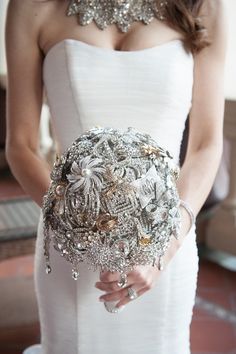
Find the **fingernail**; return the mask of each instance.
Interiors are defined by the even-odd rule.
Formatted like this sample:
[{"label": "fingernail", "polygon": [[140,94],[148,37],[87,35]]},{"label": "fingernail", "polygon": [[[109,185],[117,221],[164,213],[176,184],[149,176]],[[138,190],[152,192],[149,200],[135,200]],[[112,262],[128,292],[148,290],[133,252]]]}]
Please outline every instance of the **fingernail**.
[{"label": "fingernail", "polygon": [[104,302],[106,300],[103,298],[99,298],[99,301]]}]

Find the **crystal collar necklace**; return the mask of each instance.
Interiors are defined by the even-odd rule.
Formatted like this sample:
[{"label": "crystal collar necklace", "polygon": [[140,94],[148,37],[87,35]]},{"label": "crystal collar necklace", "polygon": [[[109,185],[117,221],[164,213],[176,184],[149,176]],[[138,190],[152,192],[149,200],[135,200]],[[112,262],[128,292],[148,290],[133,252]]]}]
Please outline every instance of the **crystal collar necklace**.
[{"label": "crystal collar necklace", "polygon": [[129,28],[134,21],[143,21],[143,23],[148,24],[152,21],[154,17],[160,20],[165,20],[165,8],[167,4],[167,1],[159,0],[72,0],[67,10],[67,16],[78,15],[78,21],[80,25],[86,25],[94,20],[97,26],[103,31],[108,25],[115,24],[123,32],[127,32]]}]

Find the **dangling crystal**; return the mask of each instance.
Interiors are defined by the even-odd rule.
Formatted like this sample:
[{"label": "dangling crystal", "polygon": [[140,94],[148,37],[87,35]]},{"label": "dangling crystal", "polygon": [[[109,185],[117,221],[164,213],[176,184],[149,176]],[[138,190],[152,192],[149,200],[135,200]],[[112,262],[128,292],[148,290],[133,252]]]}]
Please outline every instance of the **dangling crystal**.
[{"label": "dangling crystal", "polygon": [[56,154],[54,165],[56,167],[58,167],[60,164],[60,158],[58,154]]},{"label": "dangling crystal", "polygon": [[163,262],[162,257],[159,257],[158,265],[158,269],[161,271],[164,269],[163,264]]},{"label": "dangling crystal", "polygon": [[116,252],[119,256],[119,254],[124,254],[126,256],[128,255],[130,250],[129,249],[129,244],[127,240],[119,240],[117,241],[116,241],[114,245]]},{"label": "dangling crystal", "polygon": [[124,287],[127,283],[127,274],[121,274],[120,277],[120,279],[117,284],[119,287]]},{"label": "dangling crystal", "polygon": [[72,269],[72,278],[75,280],[77,280],[79,276],[79,272],[76,270]]},{"label": "dangling crystal", "polygon": [[46,265],[46,272],[47,274],[51,273],[52,270],[50,265]]}]

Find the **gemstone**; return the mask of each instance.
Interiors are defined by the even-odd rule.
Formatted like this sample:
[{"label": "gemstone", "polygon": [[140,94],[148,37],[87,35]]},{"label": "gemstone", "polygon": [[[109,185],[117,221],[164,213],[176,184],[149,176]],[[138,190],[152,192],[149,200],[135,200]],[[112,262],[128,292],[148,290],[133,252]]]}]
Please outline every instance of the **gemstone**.
[{"label": "gemstone", "polygon": [[60,164],[60,156],[59,158],[58,154],[56,154],[56,158],[54,164],[55,167],[58,167]]},{"label": "gemstone", "polygon": [[72,278],[75,280],[77,280],[79,276],[79,272],[75,270],[72,270]]},{"label": "gemstone", "polygon": [[82,168],[81,175],[85,177],[87,176],[90,176],[92,172],[91,169],[85,168],[83,170]]},{"label": "gemstone", "polygon": [[115,227],[117,223],[117,219],[112,218],[110,214],[101,214],[96,221],[96,225],[98,229],[98,230],[105,231],[109,231]]},{"label": "gemstone", "polygon": [[55,190],[56,194],[59,196],[63,196],[63,195],[65,191],[65,186],[61,184],[58,184]]},{"label": "gemstone", "polygon": [[47,274],[51,273],[52,270],[51,269],[50,265],[47,265],[46,268],[46,272]]},{"label": "gemstone", "polygon": [[67,231],[66,233],[66,237],[70,239],[72,236],[72,232],[71,231]]},{"label": "gemstone", "polygon": [[150,237],[145,235],[146,236],[142,236],[139,240],[139,244],[143,246],[149,245],[151,242],[151,241]]},{"label": "gemstone", "polygon": [[114,245],[116,250],[118,254],[121,253],[125,255],[125,256],[129,254],[129,245],[128,241],[124,240],[120,240],[116,241]]}]

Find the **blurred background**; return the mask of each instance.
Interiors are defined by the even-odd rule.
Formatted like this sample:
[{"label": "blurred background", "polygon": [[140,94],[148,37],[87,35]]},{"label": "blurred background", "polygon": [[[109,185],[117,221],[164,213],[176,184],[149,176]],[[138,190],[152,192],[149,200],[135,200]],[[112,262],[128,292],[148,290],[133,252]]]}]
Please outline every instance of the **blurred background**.
[{"label": "blurred background", "polygon": [[[197,292],[191,329],[192,354],[236,354],[236,64],[236,0],[225,0],[228,16],[229,40],[226,69],[225,88],[224,150],[222,159],[214,185],[210,194],[198,217],[197,224],[197,240],[200,260]],[[0,7],[0,354],[21,354],[25,347],[40,342],[40,333],[33,277],[34,265],[34,254],[39,208],[21,188],[10,172],[5,157],[6,84],[7,72],[6,67],[4,41],[5,17],[8,0],[0,0]],[[55,156],[56,144],[50,126],[50,113],[45,100],[42,110],[40,133],[40,144],[42,152],[47,160],[52,162]],[[184,156],[188,132],[186,128],[182,149],[182,159]]]}]

